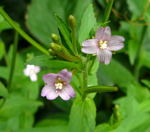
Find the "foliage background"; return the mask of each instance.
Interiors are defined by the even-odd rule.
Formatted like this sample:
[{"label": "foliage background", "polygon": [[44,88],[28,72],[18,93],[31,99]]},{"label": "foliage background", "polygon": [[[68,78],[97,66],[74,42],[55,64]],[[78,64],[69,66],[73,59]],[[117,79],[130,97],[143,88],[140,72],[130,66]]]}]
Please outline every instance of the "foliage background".
[{"label": "foliage background", "polygon": [[[14,30],[4,19],[0,14],[0,132],[42,132],[40,131],[48,132],[52,131],[59,132],[113,132],[150,132],[150,81],[149,77],[150,59],[150,0],[115,0],[113,6],[109,24],[112,30],[113,34],[118,34],[125,37],[125,48],[118,53],[114,55],[111,64],[107,66],[102,64],[98,65],[96,62],[89,80],[89,85],[115,85],[120,89],[116,92],[110,93],[97,93],[93,101],[90,97],[84,103],[78,98],[66,102],[59,99],[52,101],[48,101],[40,96],[40,91],[43,86],[42,77],[43,74],[49,72],[57,72],[63,68],[67,67],[69,70],[77,66],[73,63],[68,63],[60,61],[52,61],[34,48],[23,38],[20,35],[19,40],[16,62],[16,67],[14,72],[14,76],[11,89],[7,89],[7,83],[10,70],[10,65],[12,57],[12,52],[14,37]],[[101,23],[103,20],[105,10],[108,0],[35,0],[2,0],[0,4],[13,19],[19,24],[21,28],[33,37],[37,41],[45,47],[49,49],[51,40],[51,33],[55,33],[59,34],[58,29],[59,24],[56,21],[53,14],[55,13],[60,17],[68,24],[68,15],[73,14],[77,20],[78,42],[80,43],[84,40],[91,37],[90,32],[96,23]],[[31,82],[28,78],[23,75],[23,70],[27,63],[35,64],[42,66],[42,71],[37,78],[39,78],[38,82]],[[78,83],[76,77],[74,77],[72,83],[75,88]]]}]

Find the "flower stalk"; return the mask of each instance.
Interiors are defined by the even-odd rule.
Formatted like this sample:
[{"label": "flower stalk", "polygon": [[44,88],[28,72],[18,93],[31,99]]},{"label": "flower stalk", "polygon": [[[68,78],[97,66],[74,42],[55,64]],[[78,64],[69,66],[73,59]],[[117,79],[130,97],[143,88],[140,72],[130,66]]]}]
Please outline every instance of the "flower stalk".
[{"label": "flower stalk", "polygon": [[78,49],[77,51],[78,46],[77,48],[76,34],[76,20],[74,16],[70,15],[69,18],[69,22],[71,29],[71,34],[72,42],[75,54],[78,54]]}]

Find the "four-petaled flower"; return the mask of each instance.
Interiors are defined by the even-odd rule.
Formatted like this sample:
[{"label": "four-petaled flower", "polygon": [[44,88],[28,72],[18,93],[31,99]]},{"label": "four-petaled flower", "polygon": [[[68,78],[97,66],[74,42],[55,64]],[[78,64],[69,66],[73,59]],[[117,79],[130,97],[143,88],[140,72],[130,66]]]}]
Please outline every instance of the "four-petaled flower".
[{"label": "four-petaled flower", "polygon": [[31,65],[28,64],[24,70],[24,75],[29,76],[32,82],[33,81],[37,81],[37,73],[40,72],[40,67],[39,66]]},{"label": "four-petaled flower", "polygon": [[58,97],[59,96],[64,100],[69,100],[70,98],[75,96],[75,93],[73,89],[69,83],[70,83],[72,77],[72,73],[67,71],[67,69],[62,70],[59,74],[58,72],[58,74],[50,73],[43,76],[43,79],[46,84],[43,88],[41,94],[41,96],[45,97],[49,100],[52,100]]},{"label": "four-petaled flower", "polygon": [[125,40],[124,37],[120,36],[113,36],[111,35],[111,31],[110,27],[106,26],[108,27],[102,27],[97,30],[95,39],[92,39],[86,40],[82,43],[83,49],[82,47],[82,52],[86,53],[87,54],[96,54],[100,62],[105,64],[109,64],[112,56],[112,52],[110,51],[116,51],[122,49],[124,46],[123,41]]}]

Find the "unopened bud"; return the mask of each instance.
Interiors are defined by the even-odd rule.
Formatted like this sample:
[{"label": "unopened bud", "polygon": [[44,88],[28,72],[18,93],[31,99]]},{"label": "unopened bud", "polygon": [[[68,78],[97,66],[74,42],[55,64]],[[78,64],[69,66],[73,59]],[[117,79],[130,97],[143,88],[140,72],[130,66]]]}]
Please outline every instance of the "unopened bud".
[{"label": "unopened bud", "polygon": [[56,55],[54,51],[51,49],[49,49],[50,55],[55,56]]},{"label": "unopened bud", "polygon": [[72,15],[70,15],[69,18],[69,23],[72,29],[76,28],[76,20],[74,16]]},{"label": "unopened bud", "polygon": [[57,34],[52,33],[51,36],[52,41],[56,43],[60,42],[59,41],[59,38]]},{"label": "unopened bud", "polygon": [[63,49],[62,48],[59,44],[53,43],[51,43],[51,47],[53,51],[54,50],[55,52],[59,52]]}]

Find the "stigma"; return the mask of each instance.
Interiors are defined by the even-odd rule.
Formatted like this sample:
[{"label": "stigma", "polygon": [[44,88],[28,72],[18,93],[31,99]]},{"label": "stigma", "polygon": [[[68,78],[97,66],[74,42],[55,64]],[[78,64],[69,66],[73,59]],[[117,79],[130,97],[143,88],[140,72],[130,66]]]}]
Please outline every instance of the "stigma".
[{"label": "stigma", "polygon": [[100,40],[98,44],[99,48],[102,49],[106,49],[107,47],[107,41]]},{"label": "stigma", "polygon": [[60,82],[56,83],[55,82],[55,86],[56,90],[62,90],[63,88],[63,84]]}]

